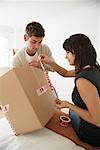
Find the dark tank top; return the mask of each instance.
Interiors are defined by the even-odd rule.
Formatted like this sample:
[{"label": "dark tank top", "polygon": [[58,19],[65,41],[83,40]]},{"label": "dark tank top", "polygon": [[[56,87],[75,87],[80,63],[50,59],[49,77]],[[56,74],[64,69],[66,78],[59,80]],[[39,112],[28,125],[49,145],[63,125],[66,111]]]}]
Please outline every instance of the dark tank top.
[{"label": "dark tank top", "polygon": [[[80,72],[76,74],[75,82],[75,86],[73,90],[72,96],[72,100],[74,104],[84,109],[88,109],[87,108],[85,104],[81,98],[77,89],[76,85],[76,81],[78,78],[82,78],[81,77],[86,79],[92,83],[97,89],[98,90],[99,96],[100,98],[100,70],[95,68],[86,68],[84,69]],[[92,124],[87,122],[81,118],[80,117],[81,123],[79,129],[79,133],[78,135],[82,141],[83,140],[85,142],[86,142],[94,146],[99,146],[100,148],[100,127],[98,127]]]}]

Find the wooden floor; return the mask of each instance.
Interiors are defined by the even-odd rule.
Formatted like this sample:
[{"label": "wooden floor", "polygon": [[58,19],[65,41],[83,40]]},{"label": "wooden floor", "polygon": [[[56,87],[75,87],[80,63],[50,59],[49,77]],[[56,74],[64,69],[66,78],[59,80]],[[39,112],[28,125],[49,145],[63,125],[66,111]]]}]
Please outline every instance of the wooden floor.
[{"label": "wooden floor", "polygon": [[83,147],[88,150],[100,150],[100,148],[97,148],[93,147],[90,145],[81,141],[80,140],[76,134],[73,128],[72,127],[71,123],[69,123],[67,127],[62,127],[60,124],[60,118],[59,120],[60,115],[63,115],[61,114],[66,115],[68,115],[63,112],[59,111],[57,111],[54,115],[49,121],[46,125],[46,129],[47,128],[61,135],[63,135],[63,136],[68,138],[78,145]]}]

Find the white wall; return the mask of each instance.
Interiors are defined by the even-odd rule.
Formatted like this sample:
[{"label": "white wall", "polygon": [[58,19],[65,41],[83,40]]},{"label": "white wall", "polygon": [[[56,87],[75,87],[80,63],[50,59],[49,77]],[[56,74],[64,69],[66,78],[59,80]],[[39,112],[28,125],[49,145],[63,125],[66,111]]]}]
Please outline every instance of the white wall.
[{"label": "white wall", "polygon": [[[98,55],[100,54],[99,49],[100,47],[99,42],[100,32],[99,28],[100,18],[100,4],[99,6],[100,1],[98,0],[78,0],[52,1],[42,1],[15,2],[10,2],[10,0],[5,0],[0,2],[0,25],[2,25],[11,26],[15,31],[14,42],[14,46],[15,48],[19,48],[23,47],[24,43],[23,36],[25,25],[31,21],[36,20],[34,21],[39,21],[44,27],[46,31],[46,35],[44,41],[47,45],[48,44],[52,51],[54,57],[56,61],[64,67],[69,68],[68,64],[64,58],[65,57],[65,53],[62,47],[62,44],[65,39],[66,38],[72,34],[77,33],[82,33],[87,34],[90,38],[96,49]],[[66,79],[60,76],[56,73],[50,73],[50,76],[60,98],[65,99],[71,99],[71,93],[73,86],[73,80],[75,79]],[[99,55],[98,60],[100,60],[100,56]]]}]

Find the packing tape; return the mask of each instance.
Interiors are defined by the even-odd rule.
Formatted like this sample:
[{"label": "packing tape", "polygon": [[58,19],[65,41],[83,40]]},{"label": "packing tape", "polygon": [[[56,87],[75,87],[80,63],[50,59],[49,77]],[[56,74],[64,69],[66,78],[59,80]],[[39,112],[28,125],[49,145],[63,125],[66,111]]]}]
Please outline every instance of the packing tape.
[{"label": "packing tape", "polygon": [[0,105],[0,111],[1,109],[4,113],[9,112],[9,104],[6,105],[2,106],[4,105]]},{"label": "packing tape", "polygon": [[48,75],[48,73],[45,69],[41,61],[40,62],[41,67],[44,72],[45,77],[50,88],[50,89],[55,97],[56,99],[58,97],[56,92],[54,88]]},{"label": "packing tape", "polygon": [[64,127],[67,127],[68,125],[71,121],[71,120],[68,116],[62,115],[60,117],[60,125]]},{"label": "packing tape", "polygon": [[6,117],[5,116],[5,115],[8,111],[9,113],[9,104],[6,105],[2,106],[4,105],[0,105],[0,118]]}]

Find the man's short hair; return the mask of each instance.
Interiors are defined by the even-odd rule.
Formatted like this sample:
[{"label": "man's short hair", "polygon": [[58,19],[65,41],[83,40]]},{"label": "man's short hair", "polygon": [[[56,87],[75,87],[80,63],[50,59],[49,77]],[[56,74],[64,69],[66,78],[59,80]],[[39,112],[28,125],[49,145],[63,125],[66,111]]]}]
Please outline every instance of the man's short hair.
[{"label": "man's short hair", "polygon": [[25,31],[28,35],[29,37],[33,36],[40,37],[44,37],[45,35],[45,31],[41,24],[37,22],[33,21],[35,22],[32,22],[28,24],[27,25]]}]

